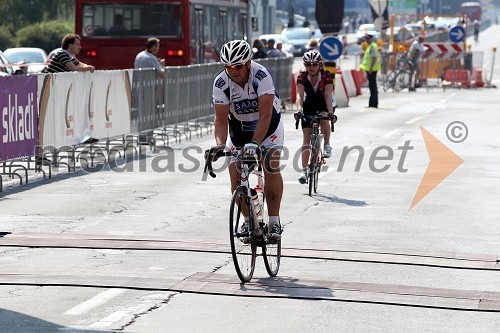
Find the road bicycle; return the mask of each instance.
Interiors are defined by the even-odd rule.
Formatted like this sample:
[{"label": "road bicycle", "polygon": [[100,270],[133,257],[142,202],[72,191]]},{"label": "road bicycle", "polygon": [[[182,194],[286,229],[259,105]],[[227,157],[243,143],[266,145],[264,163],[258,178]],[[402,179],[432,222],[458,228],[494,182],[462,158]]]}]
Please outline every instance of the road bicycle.
[{"label": "road bicycle", "polygon": [[319,114],[318,115],[310,116],[305,115],[301,112],[297,112],[295,128],[298,129],[298,125],[301,118],[306,120],[310,119],[312,132],[309,146],[310,148],[309,160],[307,166],[307,176],[309,188],[309,196],[312,196],[312,192],[317,193],[317,189],[319,180],[319,173],[321,170],[322,165],[326,163],[324,157],[322,148],[323,134],[321,134],[319,129],[321,120],[331,120],[331,131],[334,132],[334,127],[333,118],[337,118],[334,114],[332,118],[323,116]]},{"label": "road bicycle", "polygon": [[[411,76],[411,72],[413,67],[411,61],[408,60],[406,53],[401,54],[397,60],[397,64],[394,70],[390,71],[386,76],[383,82],[382,87],[385,92],[391,88],[394,92],[398,92],[401,90],[409,87],[410,83]],[[410,69],[407,69],[409,65]]]},{"label": "road bicycle", "polygon": [[[242,150],[224,151],[219,147],[213,147],[205,152],[205,164],[204,173],[208,171],[211,177],[215,178],[212,163],[214,157],[235,157],[239,174],[238,185],[232,195],[230,207],[229,226],[231,250],[234,265],[238,276],[242,282],[249,282],[254,274],[257,252],[257,247],[261,247],[265,266],[269,276],[274,277],[278,274],[281,260],[281,240],[271,240],[268,236],[269,217],[266,207],[266,200],[264,190],[264,178],[261,160],[265,161],[266,170],[271,170],[269,161],[266,157],[268,150],[259,147],[255,156],[244,154]],[[257,183],[254,188],[250,184],[250,175],[257,175]],[[245,216],[248,216],[248,221],[243,228]]]}]

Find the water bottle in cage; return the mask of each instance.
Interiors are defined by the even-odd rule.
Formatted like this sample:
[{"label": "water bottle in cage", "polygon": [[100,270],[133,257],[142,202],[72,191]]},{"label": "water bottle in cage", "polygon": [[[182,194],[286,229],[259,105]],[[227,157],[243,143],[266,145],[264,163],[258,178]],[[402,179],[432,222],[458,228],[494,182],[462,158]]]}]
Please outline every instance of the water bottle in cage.
[{"label": "water bottle in cage", "polygon": [[257,234],[258,236],[261,232],[260,227],[261,229],[261,225],[263,225],[263,221],[262,192],[255,189],[251,189],[251,194],[253,205],[253,209],[255,218],[254,221],[255,221],[255,225],[254,226]]}]

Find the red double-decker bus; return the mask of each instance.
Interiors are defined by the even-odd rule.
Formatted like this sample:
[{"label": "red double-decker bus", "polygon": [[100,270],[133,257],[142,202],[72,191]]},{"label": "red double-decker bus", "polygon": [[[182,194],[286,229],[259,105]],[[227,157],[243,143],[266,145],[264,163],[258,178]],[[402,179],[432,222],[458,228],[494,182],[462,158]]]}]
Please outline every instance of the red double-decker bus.
[{"label": "red double-decker bus", "polygon": [[463,15],[467,15],[467,17],[471,22],[475,20],[480,21],[481,21],[481,3],[479,2],[465,2],[460,5],[460,13]]},{"label": "red double-decker bus", "polygon": [[159,58],[165,58],[166,66],[186,65],[219,61],[218,53],[222,45],[229,40],[246,38],[247,34],[247,10],[248,0],[76,0],[76,23],[75,32],[81,36],[82,49],[78,57],[82,62],[94,65],[98,69],[122,69],[133,68],[135,56],[144,49],[148,38],[153,37],[160,39],[160,49]]}]

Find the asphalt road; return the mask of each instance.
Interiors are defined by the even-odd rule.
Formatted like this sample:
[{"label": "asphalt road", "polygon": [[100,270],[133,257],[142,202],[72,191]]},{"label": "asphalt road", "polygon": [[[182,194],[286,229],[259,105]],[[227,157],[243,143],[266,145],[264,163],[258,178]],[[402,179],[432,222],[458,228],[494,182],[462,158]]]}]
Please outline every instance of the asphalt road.
[{"label": "asphalt road", "polygon": [[[317,196],[308,197],[305,186],[298,183],[298,152],[302,132],[295,130],[292,112],[283,113],[286,130],[286,153],[282,161],[285,187],[281,218],[284,225],[282,264],[278,278],[269,279],[260,256],[252,283],[240,285],[231,260],[227,227],[230,194],[227,174],[222,169],[214,179],[204,177],[201,169],[202,151],[213,144],[212,134],[203,130],[203,135],[156,151],[145,150],[140,159],[121,161],[117,168],[91,173],[80,170],[70,175],[62,171],[50,180],[38,180],[23,186],[9,184],[0,197],[0,245],[0,331],[5,332],[231,332],[244,329],[284,332],[383,331],[495,332],[500,330],[500,241],[499,168],[500,159],[499,114],[500,95],[497,89],[442,89],[437,87],[414,92],[380,93],[380,109],[365,109],[369,93],[350,99],[350,107],[337,109],[339,119],[332,138],[334,150],[321,175]],[[483,33],[475,50],[484,50],[487,63],[494,44],[500,42],[498,25]],[[493,83],[499,84],[499,65],[495,65]],[[451,164],[453,153],[464,162]],[[416,194],[420,201],[410,209]]]}]

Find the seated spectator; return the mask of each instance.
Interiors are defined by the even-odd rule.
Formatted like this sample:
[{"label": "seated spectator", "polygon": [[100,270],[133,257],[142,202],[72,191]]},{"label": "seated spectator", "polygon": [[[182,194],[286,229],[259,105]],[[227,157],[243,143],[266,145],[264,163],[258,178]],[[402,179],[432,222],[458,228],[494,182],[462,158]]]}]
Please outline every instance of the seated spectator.
[{"label": "seated spectator", "polygon": [[319,48],[318,41],[316,39],[312,38],[308,41],[307,48],[308,51],[313,50],[319,50]]},{"label": "seated spectator", "polygon": [[252,45],[253,55],[252,59],[267,58],[267,54],[266,54],[263,42],[259,39],[257,38],[253,41]]},{"label": "seated spectator", "polygon": [[[95,67],[81,62],[76,58],[81,49],[80,35],[75,34],[66,34],[61,41],[61,48],[50,53],[53,54],[47,66],[43,71],[45,73],[55,73],[75,71],[80,72],[89,72],[93,73],[95,71]],[[98,142],[99,140],[88,135],[83,138],[81,143],[90,144]],[[41,165],[43,161],[40,156],[37,156],[36,164]]]},{"label": "seated spectator", "polygon": [[268,47],[267,56],[268,58],[281,57],[285,57],[284,53],[279,50],[275,48],[275,40],[273,39],[269,39],[268,42]]},{"label": "seated spectator", "polygon": [[124,22],[123,17],[121,14],[115,14],[114,17],[113,21],[113,25],[108,29],[108,35],[124,35],[128,33],[128,29],[124,26]]},{"label": "seated spectator", "polygon": [[289,53],[291,52],[287,52],[287,51],[282,49],[283,45],[282,42],[278,42],[276,45],[276,48],[282,53],[284,57],[293,57],[293,54]]}]

